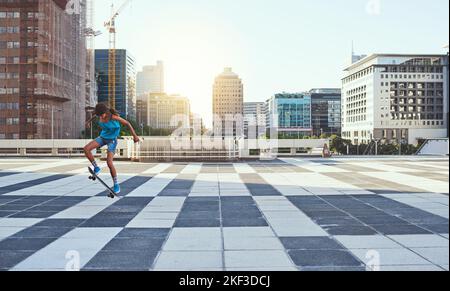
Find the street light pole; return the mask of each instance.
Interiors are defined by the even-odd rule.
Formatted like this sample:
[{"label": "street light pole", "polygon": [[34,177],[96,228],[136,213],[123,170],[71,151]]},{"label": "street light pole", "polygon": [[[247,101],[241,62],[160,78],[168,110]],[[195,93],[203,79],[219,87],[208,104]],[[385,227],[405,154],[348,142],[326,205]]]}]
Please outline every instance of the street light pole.
[{"label": "street light pole", "polygon": [[54,107],[52,104],[51,119],[51,136],[53,142],[54,139]]}]

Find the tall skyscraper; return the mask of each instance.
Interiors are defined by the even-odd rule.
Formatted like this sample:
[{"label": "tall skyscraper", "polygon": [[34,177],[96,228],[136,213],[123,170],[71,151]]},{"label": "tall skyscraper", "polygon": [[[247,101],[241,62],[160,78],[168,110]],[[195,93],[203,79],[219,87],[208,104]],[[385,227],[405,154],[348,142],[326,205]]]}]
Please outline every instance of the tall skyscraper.
[{"label": "tall skyscraper", "polygon": [[86,91],[86,42],[85,38],[86,16],[86,7],[84,1],[80,4],[80,13],[76,14],[66,13],[65,8],[68,1],[60,0],[16,0],[12,1],[0,1],[0,139],[56,139],[79,138],[84,127],[85,119]]},{"label": "tall skyscraper", "polygon": [[342,135],[356,144],[367,143],[376,140],[387,143],[398,142],[413,144],[417,144],[419,139],[428,138],[439,138],[447,136],[448,118],[448,77],[448,55],[409,55],[387,54],[374,54],[346,68],[344,77],[342,81],[343,86],[342,93]]},{"label": "tall skyscraper", "polygon": [[266,102],[244,102],[244,134],[245,138],[252,139],[258,138],[262,136],[265,136],[266,132]]},{"label": "tall skyscraper", "polygon": [[165,93],[165,87],[164,66],[162,61],[158,61],[156,65],[152,66],[145,66],[142,71],[137,73],[137,92],[136,109],[137,121],[140,125],[145,126],[149,126],[148,121],[148,107],[147,98],[149,94],[161,94]]},{"label": "tall skyscraper", "polygon": [[268,129],[272,135],[276,133],[281,138],[298,138],[312,135],[311,110],[311,96],[304,93],[280,93],[282,94],[277,94],[268,100]]},{"label": "tall skyscraper", "polygon": [[143,70],[137,73],[137,95],[139,96],[145,93],[165,93],[165,88],[164,81],[165,83],[164,72],[164,66],[162,61],[158,61],[156,65],[152,66],[147,66],[143,67]]},{"label": "tall skyscraper", "polygon": [[[116,101],[115,99],[116,109],[119,112],[121,116],[132,119],[136,119],[136,81],[135,60],[128,51],[120,49],[121,50],[116,50]],[[97,77],[98,93],[98,103],[108,103],[110,94],[108,86],[109,75],[108,74],[109,52],[107,49],[95,50],[95,68]]]},{"label": "tall skyscraper", "polygon": [[312,89],[307,93],[311,98],[313,135],[318,137],[324,134],[331,135],[335,134],[340,136],[341,130],[341,89],[331,89],[321,88],[319,89]]},{"label": "tall skyscraper", "polygon": [[214,118],[213,125],[214,133],[223,136],[243,137],[243,108],[244,90],[242,81],[237,74],[233,73],[232,68],[225,68],[224,72],[216,77],[213,87],[213,114]]}]

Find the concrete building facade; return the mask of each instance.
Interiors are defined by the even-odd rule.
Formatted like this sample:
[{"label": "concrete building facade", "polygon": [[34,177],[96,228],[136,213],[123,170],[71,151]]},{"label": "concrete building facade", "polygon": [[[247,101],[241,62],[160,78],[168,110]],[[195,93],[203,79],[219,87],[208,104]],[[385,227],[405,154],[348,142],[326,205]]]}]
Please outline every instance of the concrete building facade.
[{"label": "concrete building facade", "polygon": [[244,88],[243,83],[239,76],[232,71],[232,68],[225,68],[224,72],[217,76],[213,86],[213,128],[215,135],[230,137],[242,137],[244,134],[243,116]]},{"label": "concrete building facade", "polygon": [[80,3],[79,13],[67,13],[65,9],[68,1],[60,0],[17,0],[11,1],[1,0],[0,5],[0,139],[59,139],[80,138],[86,118],[85,108],[87,99],[86,78],[86,63],[87,59],[85,31],[86,25],[86,6],[84,1]]},{"label": "concrete building facade", "polygon": [[[179,127],[180,123],[182,124],[184,128],[189,128],[190,124],[190,104],[189,99],[178,95],[169,95],[162,93],[160,94],[148,94],[146,99],[148,116],[147,117],[147,123],[151,128],[160,129],[175,129]],[[175,116],[181,117],[175,123],[174,120]]]},{"label": "concrete building facade", "polygon": [[342,136],[355,144],[368,143],[374,140],[389,143],[393,142],[402,143],[417,144],[420,139],[446,137],[448,124],[448,57],[444,55],[408,55],[386,54],[374,54],[355,63],[345,69],[345,75],[342,81]]},{"label": "concrete building facade", "polygon": [[311,98],[311,109],[312,113],[311,117],[312,121],[313,135],[319,138],[322,134],[329,135],[341,135],[341,89],[321,88],[319,89],[312,89],[307,93]]}]

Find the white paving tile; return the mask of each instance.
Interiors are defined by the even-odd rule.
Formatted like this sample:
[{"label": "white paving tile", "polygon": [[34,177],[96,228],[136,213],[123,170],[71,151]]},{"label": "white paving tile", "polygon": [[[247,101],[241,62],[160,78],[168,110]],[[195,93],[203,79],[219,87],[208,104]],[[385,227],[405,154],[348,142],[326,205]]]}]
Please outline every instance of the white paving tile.
[{"label": "white paving tile", "polygon": [[429,265],[398,265],[388,266],[390,265],[384,266],[379,266],[379,271],[386,272],[425,272],[438,271],[442,271],[444,270],[439,267],[431,264]]},{"label": "white paving tile", "polygon": [[371,177],[388,181],[401,184],[426,191],[438,193],[448,193],[449,189],[449,183],[444,182],[426,178],[422,177],[419,177],[402,173],[376,172],[378,173],[361,173],[364,175]]},{"label": "white paving tile", "polygon": [[[415,253],[407,249],[402,249],[381,249],[375,250],[379,255],[380,262],[379,260],[380,265],[427,265],[431,264],[431,263]],[[349,249],[353,254],[363,262],[367,264],[373,261],[373,256],[369,256],[375,251],[372,249]]]},{"label": "white paving tile", "polygon": [[447,247],[436,247],[416,248],[412,248],[412,250],[433,263],[434,264],[442,266],[443,265],[448,265],[449,263],[449,249],[447,244]]},{"label": "white paving tile", "polygon": [[258,173],[253,168],[246,163],[234,163],[233,165],[237,173],[242,174],[249,174]]},{"label": "white paving tile", "polygon": [[127,197],[155,197],[171,182],[177,177],[177,174],[157,174],[157,175],[139,187],[137,188],[127,195]]},{"label": "white paving tile", "polygon": [[159,174],[163,172],[169,168],[174,164],[171,163],[160,163],[147,170],[142,173],[145,174]]},{"label": "white paving tile", "polygon": [[277,237],[232,237],[224,236],[224,240],[225,250],[284,250],[284,248],[280,241]]},{"label": "white paving tile", "polygon": [[67,266],[72,267],[71,261],[75,258],[79,258],[79,267],[81,268],[86,264],[113,238],[121,231],[121,228],[94,228],[90,229],[82,228],[77,228],[34,254],[14,267],[13,270],[41,270],[50,269],[65,270]]},{"label": "white paving tile", "polygon": [[110,199],[106,199],[103,197],[92,197],[74,206],[60,212],[56,214],[51,217],[53,219],[88,219],[93,217],[97,214],[116,202],[116,200]]},{"label": "white paving tile", "polygon": [[243,238],[248,237],[275,237],[275,234],[270,227],[225,227],[224,229],[223,227],[223,232],[224,238]]},{"label": "white paving tile", "polygon": [[428,248],[437,247],[449,247],[449,242],[448,240],[437,235],[392,235],[388,237],[408,248],[419,248],[424,247]]},{"label": "white paving tile", "polygon": [[223,256],[221,251],[200,251],[202,252],[188,251],[183,252],[177,251],[162,251],[155,264],[153,269],[156,271],[165,271],[169,270],[176,271],[195,271],[204,270],[223,269]]},{"label": "white paving tile", "polygon": [[1,218],[0,221],[0,227],[26,227],[24,228],[30,227],[42,221],[44,219],[26,218]]},{"label": "white paving tile", "polygon": [[294,267],[294,265],[288,256],[285,251],[273,250],[267,251],[225,251],[225,268],[256,268],[289,267]]},{"label": "white paving tile", "polygon": [[0,241],[13,235],[27,228],[25,227],[0,227]]},{"label": "white paving tile", "polygon": [[163,247],[163,251],[220,251],[223,249],[222,244],[222,240],[220,228],[174,228],[171,233],[166,243]]}]

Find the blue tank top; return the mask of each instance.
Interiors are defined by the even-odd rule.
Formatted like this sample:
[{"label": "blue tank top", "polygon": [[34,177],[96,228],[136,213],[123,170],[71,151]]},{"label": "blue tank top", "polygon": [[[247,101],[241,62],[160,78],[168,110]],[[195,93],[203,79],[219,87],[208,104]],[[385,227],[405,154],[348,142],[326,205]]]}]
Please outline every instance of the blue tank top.
[{"label": "blue tank top", "polygon": [[101,122],[99,122],[99,126],[103,129],[102,130],[100,137],[104,139],[110,140],[114,140],[118,138],[120,134],[121,128],[120,122],[115,120],[111,120],[105,123]]}]

